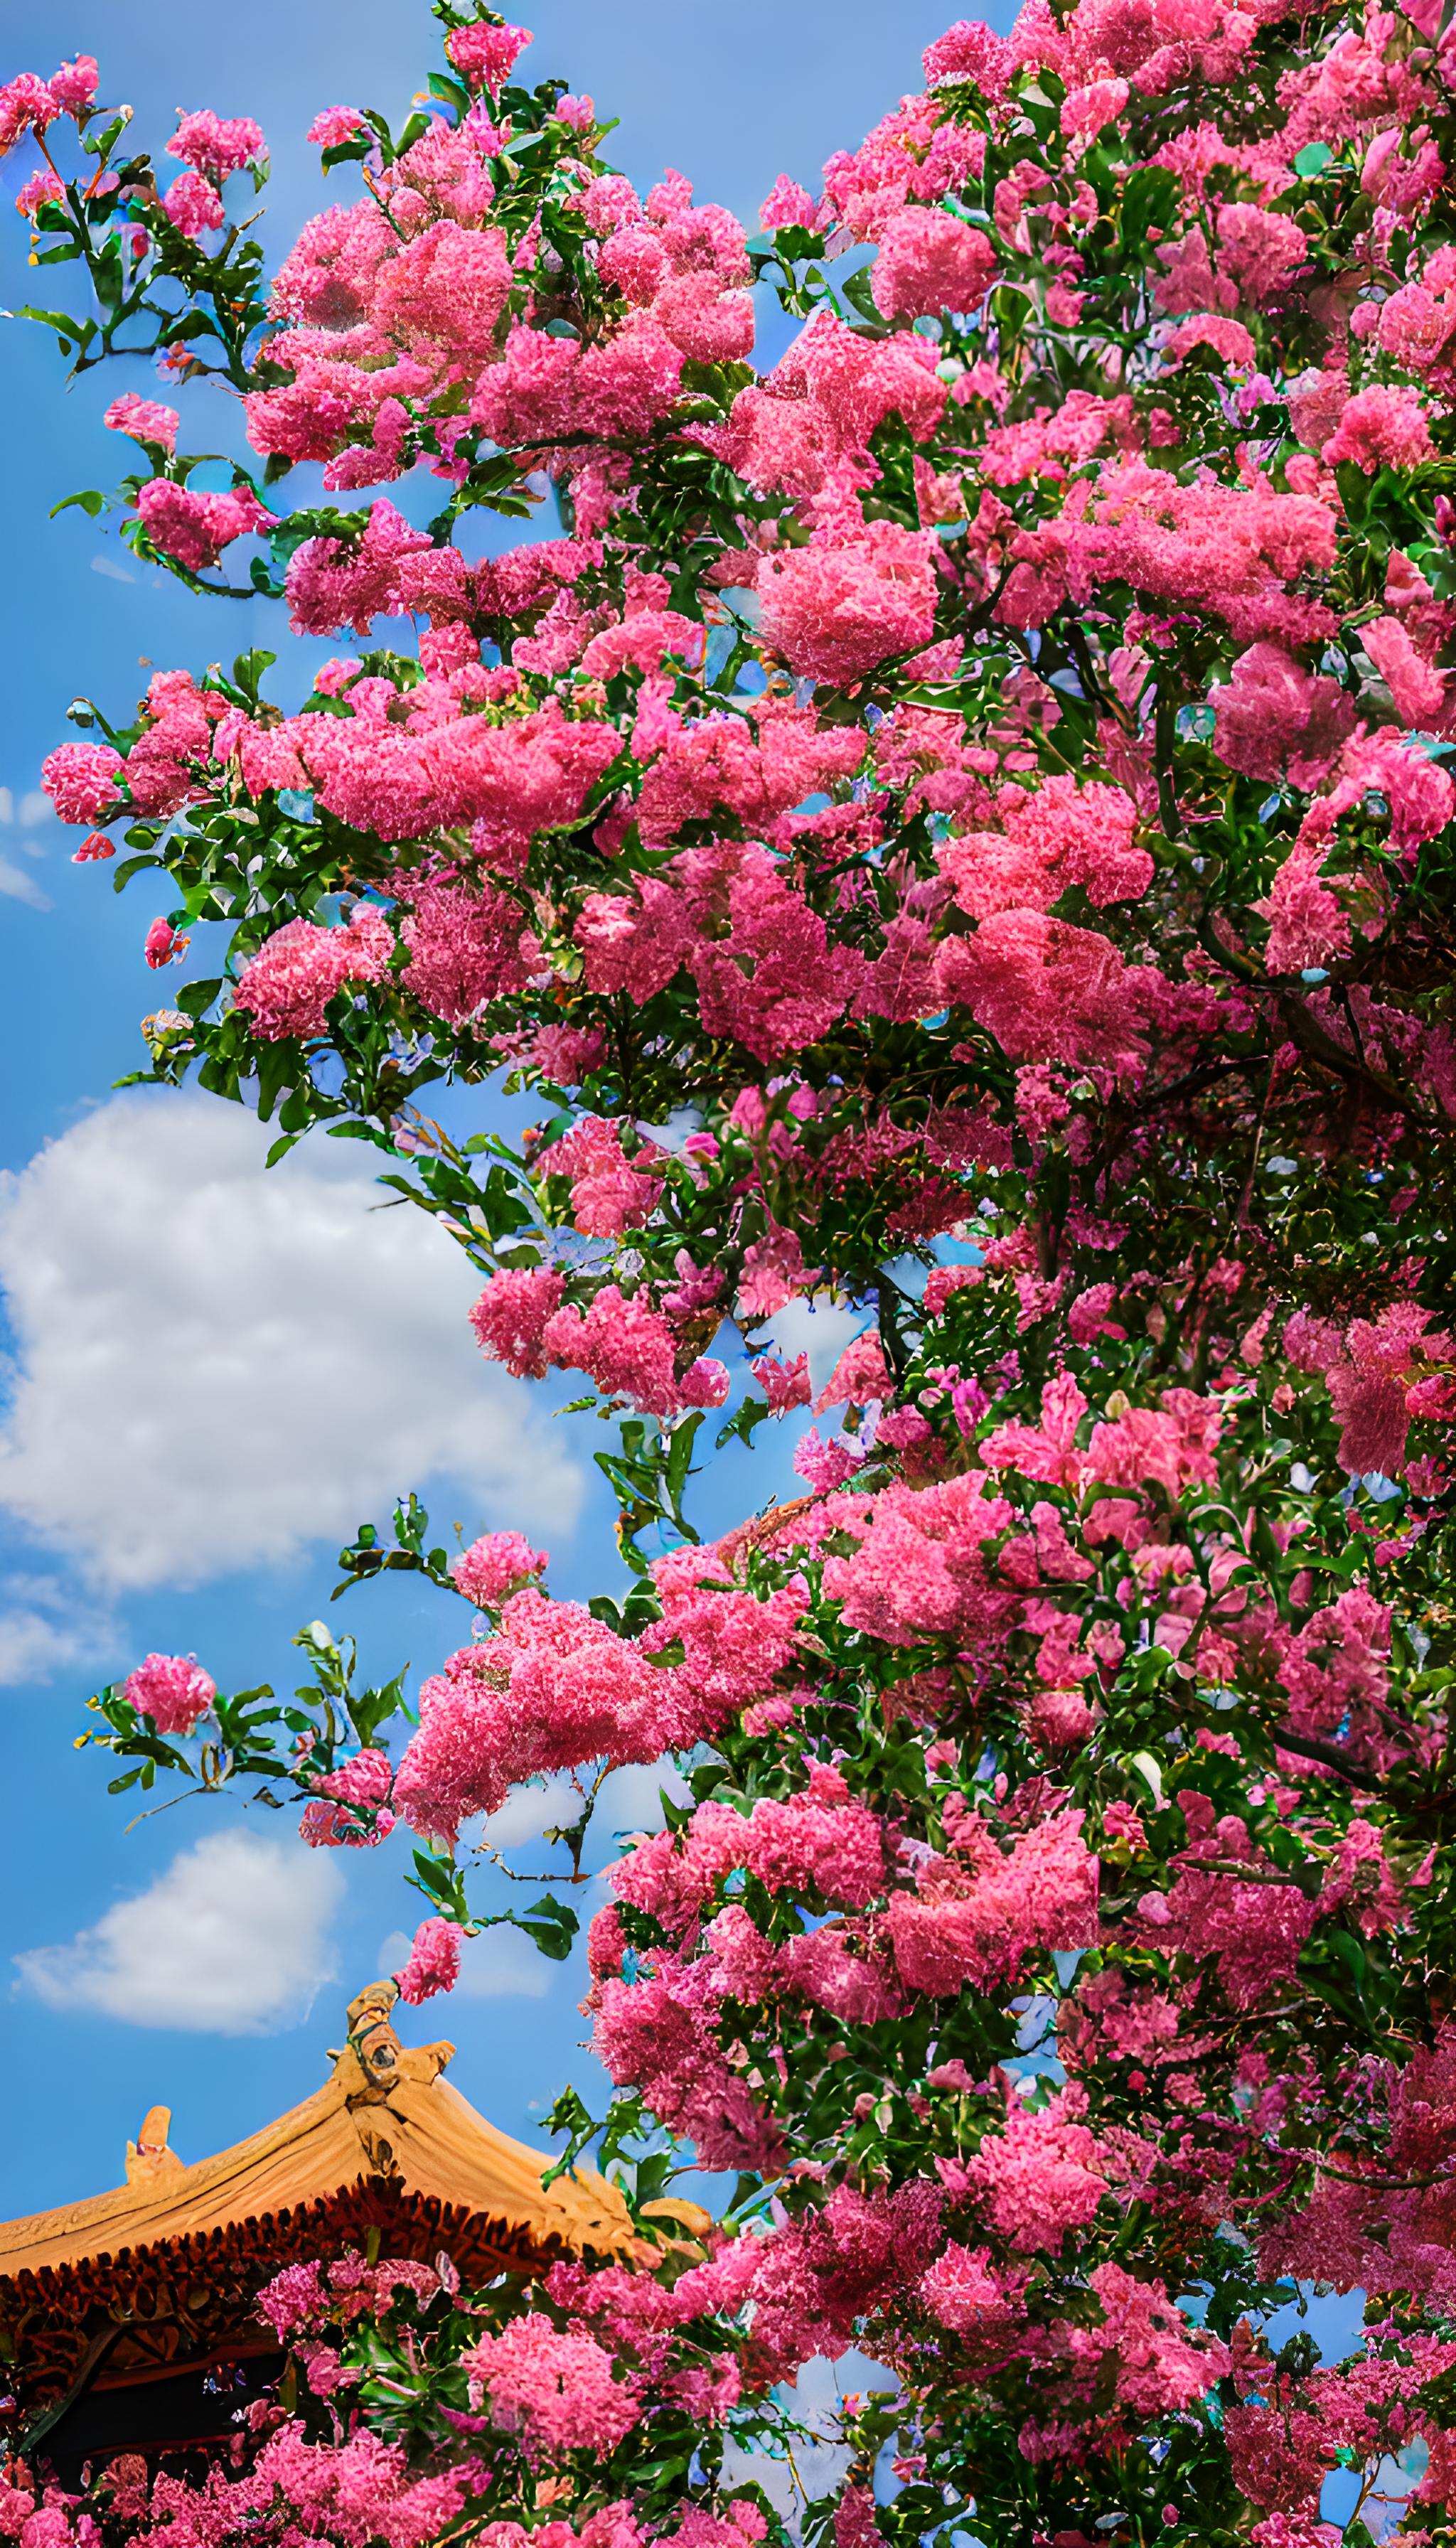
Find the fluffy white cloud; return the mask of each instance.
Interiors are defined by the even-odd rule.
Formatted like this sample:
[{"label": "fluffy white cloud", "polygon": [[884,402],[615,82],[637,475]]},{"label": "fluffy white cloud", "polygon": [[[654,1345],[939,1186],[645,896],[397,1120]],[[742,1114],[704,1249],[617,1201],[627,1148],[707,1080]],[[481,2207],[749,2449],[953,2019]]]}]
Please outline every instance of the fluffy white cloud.
[{"label": "fluffy white cloud", "polygon": [[39,885],[33,874],[5,855],[0,854],[0,895],[20,902],[40,912],[47,912],[53,908],[51,900]]},{"label": "fluffy white cloud", "polygon": [[480,1841],[487,1847],[507,1852],[527,1843],[539,1841],[548,1828],[568,1828],[579,1820],[585,1800],[568,1775],[562,1774],[536,1781],[530,1781],[514,1788],[497,1812],[482,1818],[479,1828]]},{"label": "fluffy white cloud", "polygon": [[817,1304],[795,1299],[779,1310],[768,1323],[768,1331],[776,1352],[790,1362],[801,1352],[808,1354],[812,1387],[817,1392],[826,1385],[847,1346],[873,1320],[865,1308],[852,1309],[829,1303]]},{"label": "fluffy white cloud", "polygon": [[93,1602],[78,1600],[73,1591],[57,1579],[37,1575],[12,1574],[0,1579],[0,1687],[46,1679],[56,1670],[91,1665],[112,1654],[116,1644],[116,1622]]},{"label": "fluffy white cloud", "polygon": [[[8,854],[10,846],[18,846],[26,858],[37,861],[45,854],[33,841],[25,840],[17,844],[8,841],[0,854],[0,896],[20,901],[39,911],[49,911],[53,905],[33,874]],[[41,791],[32,790],[22,796],[18,819],[21,826],[29,828],[48,819],[52,813],[49,801]],[[8,833],[18,820],[12,790],[0,786],[0,828]]]},{"label": "fluffy white cloud", "polygon": [[664,1790],[676,1805],[691,1802],[691,1790],[671,1760],[665,1759],[650,1765],[629,1765],[608,1774],[597,1795],[592,1826],[599,1857],[611,1836],[636,1832],[655,1833],[666,1827],[661,1798]]},{"label": "fluffy white cloud", "polygon": [[316,1139],[264,1173],[269,1133],[242,1109],[197,1093],[114,1099],[42,1150],[22,1173],[0,1179],[0,1272],[18,1351],[0,1445],[0,1506],[71,1556],[92,1584],[116,1590],[197,1584],[237,1568],[287,1559],[309,1541],[337,1539],[407,1487],[437,1480],[447,1491],[441,1521],[571,1529],[581,1483],[554,1430],[528,1408],[526,1390],[481,1358],[465,1320],[480,1277],[428,1218],[407,1204],[383,1209],[381,1191],[354,1145]]},{"label": "fluffy white cloud", "polygon": [[[657,1832],[665,1826],[661,1790],[679,1804],[690,1801],[690,1789],[669,1759],[652,1765],[629,1765],[606,1774],[597,1792],[591,1829],[596,1855],[609,1854],[615,1835],[631,1831]],[[485,1847],[508,1853],[541,1840],[548,1830],[569,1828],[581,1819],[586,1797],[566,1774],[557,1774],[515,1786],[502,1806],[474,1827],[472,1837]]]},{"label": "fluffy white cloud", "polygon": [[136,2026],[235,2036],[274,2032],[304,2017],[318,1988],[337,1974],[327,1931],[344,1892],[343,1878],[330,1858],[292,1842],[229,1830],[209,1836],[177,1856],[144,1892],[120,1902],[68,1944],[34,1950],[16,1956],[23,1984],[58,2011],[93,2011]]}]

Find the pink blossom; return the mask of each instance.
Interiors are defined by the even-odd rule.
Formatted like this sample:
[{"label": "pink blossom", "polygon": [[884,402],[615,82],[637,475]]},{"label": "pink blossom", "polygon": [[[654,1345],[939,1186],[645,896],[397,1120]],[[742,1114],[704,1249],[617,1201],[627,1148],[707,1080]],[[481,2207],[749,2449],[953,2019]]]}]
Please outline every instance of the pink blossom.
[{"label": "pink blossom", "polygon": [[260,2314],[272,2327],[281,2342],[286,2342],[297,2331],[324,2314],[329,2302],[322,2282],[322,2263],[318,2259],[311,2259],[285,2267],[259,2290],[257,2305]]},{"label": "pink blossom", "polygon": [[442,1917],[430,1917],[417,1926],[408,1961],[397,1977],[403,2002],[415,2006],[438,1994],[452,1989],[459,1974],[461,1955],[461,1931],[455,1923]]},{"label": "pink blossom", "polygon": [[856,1337],[839,1357],[831,1377],[814,1402],[815,1413],[850,1404],[864,1405],[886,1401],[894,1395],[894,1384],[885,1362],[878,1327],[868,1327]]},{"label": "pink blossom", "polygon": [[1327,965],[1331,958],[1347,953],[1351,942],[1348,917],[1336,893],[1321,879],[1322,850],[1317,846],[1298,845],[1276,869],[1269,894],[1253,907],[1270,922],[1264,961],[1273,975],[1293,973],[1308,967]]},{"label": "pink blossom", "polygon": [[594,785],[622,749],[615,728],[587,719],[568,720],[554,704],[515,721],[507,730],[475,715],[440,726],[428,739],[423,761],[446,820],[478,822],[507,853],[526,844],[536,831],[578,820]]},{"label": "pink blossom", "polygon": [[1228,318],[1202,313],[1183,320],[1170,331],[1163,344],[1164,357],[1176,362],[1199,345],[1210,345],[1227,361],[1240,369],[1253,371],[1256,360],[1256,350],[1253,337],[1241,323]]},{"label": "pink blossom", "polygon": [[825,922],[782,876],[770,853],[754,846],[745,851],[728,890],[729,935],[693,946],[687,956],[697,983],[703,1032],[735,1040],[763,1062],[772,1062],[817,1040],[852,1003],[864,967],[852,951],[832,946]]},{"label": "pink blossom", "polygon": [[918,2294],[936,2319],[958,2335],[1001,2346],[1014,2340],[1020,2317],[1019,2301],[1025,2271],[999,2272],[991,2264],[989,2247],[981,2246],[973,2251],[952,2239],[921,2280]]},{"label": "pink blossom", "polygon": [[1131,92],[1127,80],[1115,77],[1095,80],[1069,90],[1062,102],[1059,121],[1062,134],[1090,142],[1104,128],[1122,115]]},{"label": "pink blossom", "polygon": [[965,81],[978,89],[983,96],[994,101],[1004,95],[1014,57],[1010,44],[982,22],[958,21],[927,48],[923,56],[924,75],[928,89],[945,83]]},{"label": "pink blossom", "polygon": [[1413,390],[1373,385],[1346,401],[1332,436],[1324,443],[1321,456],[1329,467],[1348,460],[1369,476],[1384,464],[1400,469],[1417,467],[1434,455],[1424,406]]},{"label": "pink blossom", "polygon": [[95,57],[83,54],[65,63],[47,81],[51,97],[59,112],[80,122],[88,115],[93,105],[99,78],[98,64]]},{"label": "pink blossom", "polygon": [[1331,678],[1311,676],[1282,648],[1261,642],[1249,648],[1234,661],[1228,680],[1210,694],[1216,717],[1216,749],[1226,764],[1255,778],[1273,779],[1287,773],[1296,787],[1317,787],[1332,766],[1355,724],[1355,704]]},{"label": "pink blossom", "polygon": [[[292,625],[302,633],[324,634],[347,624],[363,637],[377,615],[398,607],[398,574],[405,561],[430,545],[427,535],[415,532],[387,500],[371,505],[361,538],[351,548],[334,539],[318,538],[303,542],[290,561],[286,583]],[[248,402],[249,437],[255,448],[273,449],[271,439],[254,431],[255,399]],[[323,449],[294,456],[325,457]]]},{"label": "pink blossom", "polygon": [[655,1668],[640,1649],[624,1643],[578,1604],[555,1603],[528,1588],[504,1601],[496,1635],[459,1651],[420,1687],[420,1724],[406,1750],[395,1782],[395,1802],[415,1829],[452,1843],[462,1821],[475,1812],[495,1812],[514,1782],[544,1773],[601,1758],[616,1764],[656,1759],[668,1747],[697,1739],[706,1713],[688,1682],[669,1668]]},{"label": "pink blossom", "polygon": [[109,406],[103,417],[104,425],[109,429],[128,433],[139,440],[156,443],[169,453],[174,450],[180,418],[177,411],[161,404],[143,399],[136,392],[126,392]]},{"label": "pink blossom", "polygon": [[591,1115],[578,1118],[566,1135],[538,1154],[537,1173],[569,1179],[575,1227],[586,1234],[619,1238],[629,1227],[645,1222],[663,1192],[663,1177],[655,1171],[661,1154],[649,1143],[631,1158],[624,1150],[621,1124]]},{"label": "pink blossom", "polygon": [[969,939],[950,939],[943,946],[940,968],[942,989],[949,1000],[966,1007],[1012,1058],[1065,1060],[1103,1066],[1122,1078],[1137,1080],[1145,1057],[1138,969],[1125,965],[1111,942],[1094,933],[1023,908],[993,912]]},{"label": "pink blossom", "polygon": [[798,1233],[771,1225],[763,1237],[752,1242],[745,1251],[736,1300],[737,1313],[752,1324],[772,1317],[794,1298],[811,1289],[817,1270],[805,1267]]},{"label": "pink blossom", "polygon": [[357,109],[347,106],[336,106],[321,111],[310,126],[306,137],[312,143],[325,149],[339,148],[367,129],[367,118]]},{"label": "pink blossom", "polygon": [[1224,1422],[1218,1402],[1183,1389],[1163,1391],[1158,1409],[1132,1408],[1114,1421],[1095,1424],[1087,1452],[1088,1475],[1113,1486],[1137,1487],[1146,1480],[1156,1480],[1174,1498],[1192,1485],[1214,1485],[1219,1474],[1213,1456]]},{"label": "pink blossom", "polygon": [[372,298],[372,320],[399,350],[432,370],[451,357],[475,368],[493,358],[497,326],[514,281],[505,240],[499,228],[468,229],[448,221],[434,224],[393,256],[380,270]]},{"label": "pink blossom", "polygon": [[731,1375],[722,1361],[714,1357],[698,1357],[678,1379],[678,1395],[682,1407],[712,1410],[725,1405],[731,1390]]},{"label": "pink blossom", "polygon": [[182,160],[205,177],[217,183],[263,156],[266,144],[260,128],[249,117],[224,119],[207,109],[179,115],[178,127],[167,146],[168,154]]},{"label": "pink blossom", "polygon": [[371,1849],[381,1846],[391,1833],[398,1818],[390,1807],[380,1807],[366,1818],[349,1812],[339,1804],[316,1797],[307,1803],[299,1825],[300,1836],[309,1847]]},{"label": "pink blossom", "polygon": [[1432,1327],[1431,1316],[1410,1302],[1388,1305],[1375,1320],[1354,1320],[1343,1337],[1297,1313],[1285,1329],[1285,1350],[1301,1368],[1322,1371],[1342,1429],[1338,1452],[1341,1464],[1355,1475],[1379,1473],[1395,1477],[1403,1472],[1410,1412],[1409,1385],[1424,1361],[1441,1361],[1452,1349],[1450,1337]]},{"label": "pink blossom", "polygon": [[457,28],[447,37],[445,48],[449,59],[474,88],[484,86],[495,94],[508,77],[520,52],[533,41],[528,31],[507,25],[495,26],[483,23]]},{"label": "pink blossom", "polygon": [[1029,2114],[1013,2100],[1003,2134],[987,2134],[965,2172],[970,2184],[985,2202],[989,2223],[1015,2249],[1024,2253],[1043,2248],[1058,2251],[1067,2232],[1088,2228],[1109,2189],[1105,2158],[1094,2133],[1076,2118],[1085,2107],[1084,2093],[1067,2088],[1039,2114]]},{"label": "pink blossom", "polygon": [[378,1807],[388,1802],[392,1791],[393,1771],[387,1755],[372,1747],[358,1752],[333,1771],[318,1777],[314,1782],[317,1792],[335,1800],[366,1808]]},{"label": "pink blossom", "polygon": [[871,290],[875,305],[886,318],[940,314],[943,310],[969,311],[978,308],[996,273],[996,256],[984,233],[953,216],[928,207],[913,207],[893,216],[886,226],[872,275]]},{"label": "pink blossom", "polygon": [[160,199],[161,210],[172,224],[190,239],[223,228],[227,218],[221,197],[208,179],[199,172],[188,170],[174,181]]},{"label": "pink blossom", "polygon": [[789,176],[780,174],[760,209],[759,219],[761,229],[768,231],[782,227],[800,227],[812,231],[817,228],[815,201],[800,184]]},{"label": "pink blossom", "polygon": [[470,1313],[470,1321],[482,1349],[490,1358],[503,1362],[515,1377],[544,1377],[549,1364],[544,1347],[545,1330],[563,1300],[564,1278],[551,1268],[527,1271],[501,1270],[491,1277]]},{"label": "pink blossom", "polygon": [[1137,2416],[1186,2412],[1231,2371],[1233,2358],[1224,2343],[1193,2328],[1160,2281],[1138,2279],[1111,2259],[1094,2268],[1088,2279],[1105,2313],[1102,2327],[1086,2329],[1073,2344],[1073,2352],[1089,2362],[1113,2360],[1116,2365],[1116,2397]]},{"label": "pink blossom", "polygon": [[246,486],[226,494],[201,494],[162,478],[154,478],[140,486],[136,500],[138,515],[149,539],[164,553],[195,574],[215,564],[224,548],[239,537],[270,526],[277,517],[265,510]]},{"label": "pink blossom", "polygon": [[330,1001],[349,983],[378,982],[386,974],[395,940],[383,913],[373,904],[360,903],[348,925],[339,929],[321,929],[302,919],[287,923],[246,964],[233,995],[233,1006],[251,1017],[253,1033],[268,1041],[322,1034]]},{"label": "pink blossom", "polygon": [[116,782],[126,768],[122,755],[109,745],[70,743],[53,750],[42,765],[41,786],[53,803],[57,817],[64,823],[90,824],[107,815],[117,802],[120,792]]},{"label": "pink blossom", "polygon": [[1025,1957],[1040,1948],[1063,1951],[1091,1944],[1096,1934],[1098,1862],[1081,1841],[1081,1814],[1070,1810],[1053,1815],[1035,1831],[1017,1838],[1006,1857],[986,1838],[977,1837],[968,1858],[959,1839],[956,1863],[929,1862],[916,1894],[895,1893],[886,1918],[897,1969],[907,1987],[939,1997],[955,1993],[971,1980],[981,1987],[994,1976],[1014,1976]]},{"label": "pink blossom", "polygon": [[767,1355],[755,1358],[751,1365],[754,1378],[767,1400],[771,1414],[779,1415],[810,1403],[812,1394],[807,1353],[801,1353],[790,1362]]},{"label": "pink blossom", "polygon": [[704,1959],[684,1967],[677,1958],[659,1955],[652,1974],[630,1985],[608,1976],[599,1986],[592,2048],[618,2084],[640,2084],[654,2112],[674,2130],[694,2141],[703,2165],[773,2171],[783,2163],[783,2140],[776,2121],[726,2061],[710,2029],[715,2000],[714,1971]]},{"label": "pink blossom", "polygon": [[410,957],[402,976],[407,987],[433,1015],[452,1025],[462,1025],[495,997],[522,989],[540,960],[539,945],[527,925],[519,901],[488,884],[424,882],[413,889],[411,910],[401,933]]},{"label": "pink blossom", "polygon": [[1406,727],[1428,731],[1438,726],[1446,711],[1447,689],[1446,677],[1421,656],[1402,622],[1388,613],[1360,627],[1359,642],[1389,688],[1398,716]]},{"label": "pink blossom", "polygon": [[1004,831],[967,830],[946,844],[936,855],[961,908],[980,921],[999,911],[1046,909],[1069,887],[1080,885],[1097,908],[1141,895],[1153,879],[1153,862],[1147,850],[1136,844],[1138,808],[1125,791],[1096,781],[1081,787],[1069,776],[1054,773],[1034,789],[1011,785],[998,792],[995,809]]},{"label": "pink blossom", "polygon": [[562,1306],[549,1319],[541,1345],[547,1360],[586,1373],[605,1398],[624,1397],[644,1412],[663,1414],[675,1411],[682,1403],[676,1377],[676,1343],[667,1321],[640,1296],[624,1297],[618,1285],[608,1284],[595,1294],[585,1312],[573,1305]]},{"label": "pink blossom", "polygon": [[881,519],[866,524],[861,537],[791,550],[766,559],[760,575],[763,640],[784,656],[792,672],[843,684],[895,657],[927,645],[933,635],[936,598],[935,544],[926,536]]},{"label": "pink blossom", "polygon": [[27,132],[44,133],[63,110],[48,84],[37,74],[22,73],[0,88],[0,155],[5,155]]},{"label": "pink blossom", "polygon": [[679,396],[682,354],[660,328],[645,320],[585,351],[573,340],[545,336],[525,326],[514,326],[506,340],[503,359],[482,374],[471,409],[474,419],[501,447],[534,443],[546,449],[565,437],[583,434],[634,439],[671,410]]},{"label": "pink blossom", "polygon": [[16,210],[24,217],[32,220],[44,205],[64,202],[65,188],[62,180],[49,170],[43,170],[36,173],[26,181],[15,198]]},{"label": "pink blossom", "polygon": [[159,1733],[166,1735],[191,1735],[199,1719],[210,1710],[218,1694],[215,1683],[192,1656],[184,1657],[149,1654],[125,1682],[122,1694],[137,1712],[151,1717]]},{"label": "pink blossom", "polygon": [[506,1597],[545,1570],[548,1560],[544,1552],[534,1551],[519,1532],[509,1531],[489,1534],[474,1541],[456,1561],[451,1573],[457,1590],[485,1610],[498,1608]]},{"label": "pink blossom", "polygon": [[496,2420],[507,2428],[522,2424],[528,2448],[552,2454],[581,2448],[609,2453],[638,2419],[640,2409],[632,2384],[615,2380],[611,2355],[587,2334],[558,2331],[547,2317],[532,2313],[509,2322],[499,2334],[483,2336],[459,2357],[475,2397],[487,2396]]},{"label": "pink blossom", "polygon": [[145,959],[149,967],[159,968],[181,957],[186,952],[190,942],[186,936],[179,934],[165,918],[158,917],[149,925],[144,945]]}]

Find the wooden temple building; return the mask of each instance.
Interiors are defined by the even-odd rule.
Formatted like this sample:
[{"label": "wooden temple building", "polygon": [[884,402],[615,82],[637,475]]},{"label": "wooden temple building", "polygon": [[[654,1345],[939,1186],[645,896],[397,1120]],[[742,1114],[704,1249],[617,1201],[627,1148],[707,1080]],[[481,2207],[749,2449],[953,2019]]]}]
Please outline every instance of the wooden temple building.
[{"label": "wooden temple building", "polygon": [[169,2110],[153,2107],[127,2152],[125,2184],[76,2204],[0,2226],[0,2380],[13,2402],[3,2440],[73,2487],[83,2466],[122,2452],[194,2455],[226,2446],[284,2364],[276,2337],[255,2311],[258,2289],[288,2263],[361,2250],[371,2257],[452,2258],[467,2286],[573,2251],[631,2252],[633,2226],[618,2192],[585,2168],[543,2185],[547,2159],[497,2131],[442,2077],[453,2046],[404,2047],[391,2022],[396,1984],[374,1984],[349,2004],[349,2035],[323,2087],[271,2125],[216,2155],[186,2166],[168,2145]]}]

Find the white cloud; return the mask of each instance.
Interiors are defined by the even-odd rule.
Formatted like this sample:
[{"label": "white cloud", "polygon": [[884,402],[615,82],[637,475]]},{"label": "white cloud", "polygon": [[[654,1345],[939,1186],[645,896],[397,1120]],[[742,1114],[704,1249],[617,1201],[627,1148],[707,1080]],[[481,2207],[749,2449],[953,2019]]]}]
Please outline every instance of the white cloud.
[{"label": "white cloud", "polygon": [[[34,877],[9,855],[0,852],[0,898],[12,898],[42,913],[54,907]],[[48,798],[34,789],[22,797],[19,814],[20,824],[27,827],[49,817],[52,811]],[[17,820],[14,796],[9,787],[0,787],[0,829],[9,830]],[[14,844],[27,859],[40,860],[45,852],[29,840]]]},{"label": "white cloud", "polygon": [[663,1789],[677,1805],[691,1802],[691,1790],[669,1759],[650,1765],[630,1765],[609,1773],[598,1791],[592,1829],[598,1846],[597,1855],[613,1835],[634,1832],[656,1833],[666,1826],[661,1797]]},{"label": "white cloud", "polygon": [[812,1385],[816,1393],[826,1385],[843,1351],[872,1320],[866,1308],[850,1309],[832,1304],[816,1304],[796,1299],[785,1305],[766,1323],[775,1351],[788,1361],[807,1351]]},{"label": "white cloud", "polygon": [[92,2011],[137,2026],[237,2036],[271,2033],[304,2017],[318,1988],[337,1973],[327,1930],[345,1890],[342,1876],[329,1858],[294,1843],[231,1830],[210,1836],[177,1856],[143,1892],[119,1903],[67,1945],[32,1950],[15,1957],[24,1985],[58,2011]]},{"label": "white cloud", "polygon": [[[610,1855],[616,1834],[632,1831],[657,1832],[665,1826],[661,1790],[679,1804],[690,1801],[690,1789],[669,1759],[652,1765],[629,1765],[606,1774],[596,1794],[591,1826],[591,1855]],[[581,1820],[587,1797],[564,1773],[514,1787],[502,1806],[471,1828],[472,1845],[511,1853],[542,1840],[547,1830],[566,1830]]]},{"label": "white cloud", "polygon": [[136,578],[117,561],[103,554],[97,554],[90,563],[92,571],[104,577],[132,586],[136,582]]},{"label": "white cloud", "polygon": [[116,1646],[116,1624],[107,1612],[53,1578],[13,1574],[0,1581],[0,1687],[48,1679],[56,1670],[88,1665],[108,1656]]},{"label": "white cloud", "polygon": [[72,1556],[92,1584],[115,1589],[193,1585],[256,1563],[286,1561],[310,1541],[335,1541],[408,1487],[447,1481],[434,1505],[440,1524],[502,1521],[531,1530],[571,1529],[582,1483],[553,1429],[528,1407],[528,1391],[480,1357],[465,1318],[480,1279],[447,1237],[410,1205],[381,1210],[381,1192],[353,1146],[316,1139],[265,1174],[262,1160],[273,1134],[240,1108],[192,1092],[112,1100],[0,1182],[0,1272],[17,1349],[7,1419],[0,1433],[0,1506]]},{"label": "white cloud", "polygon": [[[460,1974],[454,1991],[463,1998],[491,1998],[508,1996],[543,1997],[550,1991],[553,1974],[561,1968],[541,1955],[529,1938],[509,1926],[499,1926],[463,1942]],[[396,1931],[384,1940],[379,1951],[379,1970],[384,1973],[399,1972],[409,1957],[411,1942],[404,1931]]]},{"label": "white cloud", "polygon": [[480,1821],[479,1841],[488,1848],[508,1851],[539,1839],[549,1829],[565,1829],[578,1822],[584,1809],[584,1796],[565,1774],[541,1781],[525,1783],[513,1789],[502,1806]]},{"label": "white cloud", "polygon": [[0,853],[0,896],[16,900],[38,911],[45,912],[53,908],[52,902],[29,872],[9,858]]}]

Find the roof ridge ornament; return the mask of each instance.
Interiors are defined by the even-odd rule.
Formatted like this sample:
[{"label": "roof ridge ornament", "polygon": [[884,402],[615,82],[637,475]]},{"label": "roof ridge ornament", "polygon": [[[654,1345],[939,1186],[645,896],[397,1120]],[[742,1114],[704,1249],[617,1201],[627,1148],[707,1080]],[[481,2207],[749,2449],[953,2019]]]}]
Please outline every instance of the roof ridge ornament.
[{"label": "roof ridge ornament", "polygon": [[390,2019],[400,1997],[398,1981],[388,1977],[367,1985],[348,2005],[349,2030],[344,2048],[329,2052],[334,2063],[333,2080],[341,2088],[350,2110],[364,2104],[384,2104],[399,2084],[432,2086],[453,2056],[456,2047],[447,2041],[410,2048],[402,2044]]},{"label": "roof ridge ornament", "polygon": [[126,2182],[152,2182],[183,2174],[183,2163],[169,2145],[171,2110],[162,2104],[149,2109],[140,2127],[136,2140],[127,2142]]}]

